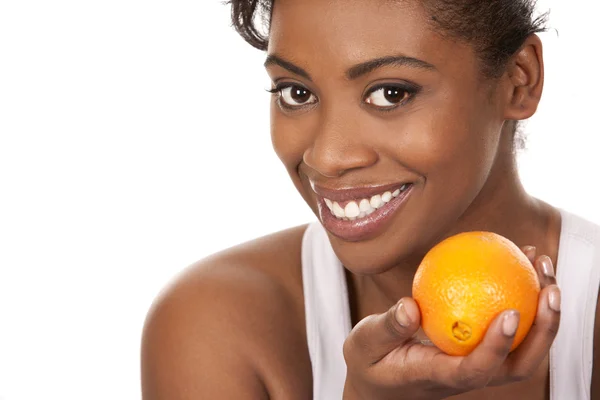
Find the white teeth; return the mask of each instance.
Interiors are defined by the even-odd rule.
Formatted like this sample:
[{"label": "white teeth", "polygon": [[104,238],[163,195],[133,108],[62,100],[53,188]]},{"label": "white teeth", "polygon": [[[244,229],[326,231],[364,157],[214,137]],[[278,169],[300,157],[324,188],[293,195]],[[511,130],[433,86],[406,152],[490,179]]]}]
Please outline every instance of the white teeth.
[{"label": "white teeth", "polygon": [[392,198],[392,193],[388,191],[384,193],[381,198],[384,203],[388,203]]},{"label": "white teeth", "polygon": [[344,211],[337,202],[333,202],[332,210],[335,216],[339,218],[343,218],[345,217],[345,213]]},{"label": "white teeth", "polygon": [[382,194],[373,196],[369,199],[364,199],[354,201],[350,201],[343,209],[338,203],[326,198],[324,200],[327,206],[337,218],[347,221],[353,221],[357,219],[364,218],[383,206],[394,198],[399,196],[404,191],[410,187],[410,184],[403,184],[400,188],[393,191],[394,192],[388,191]]},{"label": "white teeth", "polygon": [[360,213],[359,206],[354,201],[350,201],[346,206],[344,210],[345,216],[349,218],[354,218],[358,217]]},{"label": "white teeth", "polygon": [[371,207],[376,209],[381,207],[384,204],[382,200],[381,195],[375,195],[370,199],[370,203]]},{"label": "white teeth", "polygon": [[360,202],[359,207],[360,211],[365,212],[372,208],[371,207],[369,200],[365,199],[362,199]]}]

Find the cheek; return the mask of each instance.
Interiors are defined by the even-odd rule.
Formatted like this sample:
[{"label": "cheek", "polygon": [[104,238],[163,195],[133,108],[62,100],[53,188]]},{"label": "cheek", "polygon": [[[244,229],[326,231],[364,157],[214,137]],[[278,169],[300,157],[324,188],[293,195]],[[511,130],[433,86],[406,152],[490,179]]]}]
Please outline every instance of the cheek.
[{"label": "cheek", "polygon": [[494,122],[494,110],[492,106],[482,106],[480,96],[468,96],[464,95],[444,95],[432,100],[427,107],[417,111],[408,117],[406,122],[404,144],[400,144],[399,149],[405,148],[404,154],[411,160],[406,162],[414,165],[416,170],[430,180],[440,176],[446,176],[465,177],[479,174],[483,170],[490,168],[495,156],[501,124],[497,126]]},{"label": "cheek", "polygon": [[311,144],[313,140],[311,133],[313,129],[314,118],[307,115],[300,115],[297,117],[291,117],[282,115],[277,104],[272,100],[271,109],[271,139],[273,148],[276,154],[283,164],[297,189],[309,204],[315,203],[310,198],[311,189],[310,185],[306,178],[301,177],[298,172],[298,168],[302,161],[304,154]]},{"label": "cheek", "polygon": [[[440,96],[439,100],[431,98],[427,107],[416,109],[409,115],[404,116],[401,120],[391,121],[386,129],[389,133],[380,142],[380,146],[391,152],[390,156],[425,178],[424,193],[419,206],[433,217],[443,220],[441,213],[454,214],[463,212],[479,193],[487,180],[498,151],[501,124],[494,120],[495,113],[492,106],[482,106],[481,100],[473,99],[465,102],[463,94],[462,100],[457,96]],[[392,131],[394,123],[400,135],[394,136]],[[395,143],[391,149],[389,143]]]},{"label": "cheek", "polygon": [[420,142],[423,163],[426,170],[425,202],[429,204],[438,218],[444,221],[443,213],[454,216],[462,214],[479,194],[487,181],[497,155],[501,128],[501,124],[497,124],[494,118],[494,110],[491,105],[487,106],[484,99],[460,102],[458,98],[454,100],[449,100],[437,107],[430,117],[428,126],[423,128],[428,132]]},{"label": "cheek", "polygon": [[291,118],[280,115],[279,107],[274,100],[271,103],[271,128],[271,139],[274,151],[288,170],[295,170],[298,165],[302,160],[304,150],[311,140],[306,130],[306,122],[301,118]]}]

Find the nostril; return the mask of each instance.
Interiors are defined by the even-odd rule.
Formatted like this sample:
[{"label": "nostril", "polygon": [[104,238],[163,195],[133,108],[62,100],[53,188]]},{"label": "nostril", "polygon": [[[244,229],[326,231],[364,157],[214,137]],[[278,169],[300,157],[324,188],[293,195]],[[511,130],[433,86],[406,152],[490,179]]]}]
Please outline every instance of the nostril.
[{"label": "nostril", "polygon": [[334,158],[330,154],[326,153],[325,154],[317,152],[313,149],[310,149],[305,152],[303,159],[304,163],[323,177],[332,178],[336,178],[344,174],[345,168]]},{"label": "nostril", "polygon": [[317,172],[321,175],[328,178],[339,177],[352,170],[369,167],[377,163],[379,158],[377,153],[372,149],[362,144],[352,144],[348,143],[342,144],[335,144],[331,143],[327,145],[315,142],[311,148],[304,153],[303,160],[306,165]]}]

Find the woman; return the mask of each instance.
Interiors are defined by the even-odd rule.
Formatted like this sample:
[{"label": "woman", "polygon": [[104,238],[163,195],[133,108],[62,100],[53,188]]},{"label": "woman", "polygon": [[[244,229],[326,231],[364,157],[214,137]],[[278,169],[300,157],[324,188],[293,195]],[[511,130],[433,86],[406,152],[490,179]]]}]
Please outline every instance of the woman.
[{"label": "woman", "polygon": [[[457,399],[582,399],[600,395],[600,373],[592,370],[592,347],[597,355],[598,328],[594,329],[600,266],[600,234],[597,226],[527,195],[520,182],[514,156],[517,121],[532,117],[540,100],[544,79],[542,44],[535,33],[543,29],[544,18],[533,19],[533,4],[527,0],[431,0],[417,1],[231,0],[234,25],[249,43],[267,52],[265,67],[273,82],[271,111],[273,146],[301,195],[319,219],[319,223],[292,228],[216,254],[191,267],[161,294],[147,317],[142,348],[142,382],[144,399],[438,399],[453,396]],[[513,310],[505,310],[491,325],[483,342],[468,357],[450,357],[430,344],[419,329],[420,313],[411,296],[412,278],[424,254],[439,241],[460,231],[492,230],[519,244],[535,265],[542,287],[536,320],[525,342],[515,352],[508,353],[520,316]],[[269,23],[269,36],[263,37],[255,24],[261,11]]]}]

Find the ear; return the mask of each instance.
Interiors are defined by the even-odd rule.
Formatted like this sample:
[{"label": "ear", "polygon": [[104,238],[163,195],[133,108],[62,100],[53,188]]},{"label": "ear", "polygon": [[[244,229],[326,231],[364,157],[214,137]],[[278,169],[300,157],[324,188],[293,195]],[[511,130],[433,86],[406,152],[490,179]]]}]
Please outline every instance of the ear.
[{"label": "ear", "polygon": [[543,89],[544,77],[543,50],[541,40],[537,35],[534,34],[529,36],[521,47],[517,52],[510,60],[504,75],[508,85],[507,99],[504,118],[507,120],[521,120],[529,118],[536,112],[541,96]]}]

